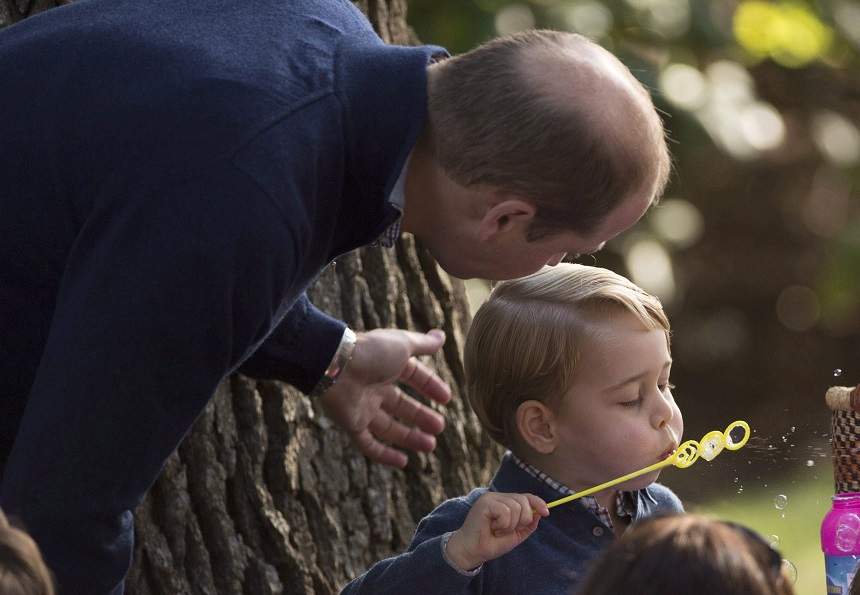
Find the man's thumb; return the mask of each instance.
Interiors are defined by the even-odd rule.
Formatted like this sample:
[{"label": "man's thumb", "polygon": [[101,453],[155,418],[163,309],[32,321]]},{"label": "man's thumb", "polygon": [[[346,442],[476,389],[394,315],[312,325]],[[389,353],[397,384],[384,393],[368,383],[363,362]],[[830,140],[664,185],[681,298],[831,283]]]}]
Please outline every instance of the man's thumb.
[{"label": "man's thumb", "polygon": [[439,329],[433,329],[424,334],[418,333],[410,333],[411,350],[414,355],[428,355],[436,353],[444,343],[445,339],[445,332]]}]

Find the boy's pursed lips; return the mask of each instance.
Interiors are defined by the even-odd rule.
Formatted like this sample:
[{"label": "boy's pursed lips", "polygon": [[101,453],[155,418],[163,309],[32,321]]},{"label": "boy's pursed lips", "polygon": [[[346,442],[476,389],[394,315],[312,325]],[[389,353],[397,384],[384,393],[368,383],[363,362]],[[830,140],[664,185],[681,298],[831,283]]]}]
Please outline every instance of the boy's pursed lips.
[{"label": "boy's pursed lips", "polygon": [[673,442],[659,457],[658,461],[663,461],[674,453],[677,449],[677,444]]}]

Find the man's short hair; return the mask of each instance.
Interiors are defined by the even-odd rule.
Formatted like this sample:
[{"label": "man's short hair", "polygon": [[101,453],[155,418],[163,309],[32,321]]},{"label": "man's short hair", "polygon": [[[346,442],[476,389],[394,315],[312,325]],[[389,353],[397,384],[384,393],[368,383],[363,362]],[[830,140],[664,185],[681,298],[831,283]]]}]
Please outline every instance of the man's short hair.
[{"label": "man's short hair", "polygon": [[529,400],[540,401],[555,409],[572,384],[584,342],[595,335],[601,324],[621,312],[633,313],[646,329],[664,329],[669,342],[670,325],[659,299],[649,294],[624,277],[606,269],[567,263],[551,266],[526,277],[502,282],[495,286],[486,302],[478,310],[469,329],[464,352],[467,398],[486,432],[498,443],[517,452],[521,445],[514,420],[519,404]]},{"label": "man's short hair", "polygon": [[[528,235],[531,241],[563,230],[586,234],[594,230],[616,205],[637,192],[652,192],[651,202],[658,200],[665,187],[671,165],[662,123],[646,90],[620,61],[596,44],[577,34],[545,30],[531,30],[488,42],[464,54],[458,55],[433,65],[428,92],[429,123],[436,160],[448,176],[465,187],[483,186],[517,194],[535,203],[537,214]],[[582,78],[581,73],[596,68],[610,69],[605,78],[621,82],[618,98],[626,93],[632,97],[623,113],[605,113],[607,106],[594,102],[590,87],[595,77]],[[583,53],[600,58],[592,61],[580,57]],[[583,61],[601,66],[581,68]]]},{"label": "man's short hair", "polygon": [[51,574],[46,565],[37,546],[31,537],[21,530],[10,524],[1,509],[0,512],[0,595],[54,595],[55,591]]}]

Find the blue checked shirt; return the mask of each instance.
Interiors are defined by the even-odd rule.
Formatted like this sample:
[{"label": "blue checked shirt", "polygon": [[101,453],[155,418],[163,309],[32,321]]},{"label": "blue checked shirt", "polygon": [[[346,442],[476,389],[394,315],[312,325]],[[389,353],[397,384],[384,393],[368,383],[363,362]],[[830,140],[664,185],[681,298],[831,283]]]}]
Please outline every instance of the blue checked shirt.
[{"label": "blue checked shirt", "polygon": [[[515,454],[510,453],[511,458],[515,465],[532,476],[544,482],[558,492],[562,497],[576,493],[566,486],[558,482],[540,470],[520,459]],[[599,504],[594,496],[586,496],[580,499],[587,509],[597,516],[600,521],[611,530],[615,530],[610,511]],[[629,492],[618,491],[616,497],[616,514],[620,517],[626,517],[635,518],[636,508],[635,500]]]}]

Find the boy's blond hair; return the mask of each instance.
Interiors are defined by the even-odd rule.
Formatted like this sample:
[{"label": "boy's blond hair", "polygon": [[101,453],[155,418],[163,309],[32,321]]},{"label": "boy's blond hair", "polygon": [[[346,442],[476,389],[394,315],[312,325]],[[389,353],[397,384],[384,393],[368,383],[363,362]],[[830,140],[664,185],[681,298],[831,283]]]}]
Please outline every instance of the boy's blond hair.
[{"label": "boy's blond hair", "polygon": [[629,312],[636,316],[646,329],[664,329],[669,340],[670,325],[659,300],[622,276],[603,268],[564,263],[545,268],[533,275],[499,283],[475,315],[467,337],[464,355],[468,399],[484,428],[493,439],[516,452],[520,446],[515,426],[515,413],[521,403],[532,399],[556,407],[571,385],[585,338],[593,335],[596,326],[620,312]]},{"label": "boy's blond hair", "polygon": [[12,526],[5,517],[4,513],[0,509],[0,595],[54,595],[55,591],[51,574],[46,565],[36,544],[31,537],[23,531]]}]

